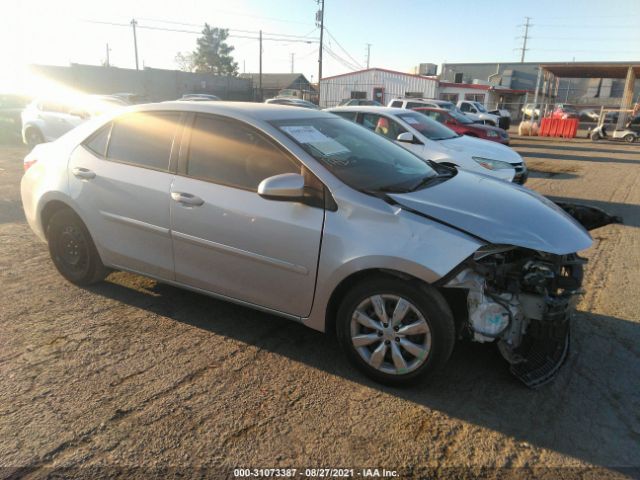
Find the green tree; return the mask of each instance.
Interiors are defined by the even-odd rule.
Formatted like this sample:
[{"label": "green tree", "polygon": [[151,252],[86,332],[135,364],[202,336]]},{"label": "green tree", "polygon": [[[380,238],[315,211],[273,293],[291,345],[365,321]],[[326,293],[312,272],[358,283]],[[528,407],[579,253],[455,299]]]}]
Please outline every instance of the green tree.
[{"label": "green tree", "polygon": [[197,48],[193,53],[193,67],[196,72],[206,72],[221,75],[232,75],[234,76],[238,74],[238,65],[230,54],[235,48],[226,44],[226,40],[228,37],[228,29],[212,28],[206,23],[205,24],[201,37],[197,39]]}]

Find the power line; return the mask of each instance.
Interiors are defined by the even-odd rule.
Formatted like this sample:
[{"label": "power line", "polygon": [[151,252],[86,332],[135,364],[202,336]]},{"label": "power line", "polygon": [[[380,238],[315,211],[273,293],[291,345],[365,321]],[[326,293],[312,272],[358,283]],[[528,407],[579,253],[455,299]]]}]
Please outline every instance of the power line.
[{"label": "power line", "polygon": [[[185,33],[201,35],[201,31],[181,29],[175,29],[136,24],[136,28],[141,29],[160,31],[165,31],[177,33]],[[309,44],[319,42],[315,39],[279,38],[263,37],[262,40],[277,41],[295,43],[305,43]],[[103,24],[117,26],[131,26],[128,24],[90,20],[84,20],[90,23]],[[229,34],[228,37],[239,38],[244,38],[248,39],[259,40],[259,37],[254,37],[245,35],[233,34]],[[254,32],[257,34],[260,32]]]},{"label": "power line", "polygon": [[342,51],[343,51],[353,64],[358,65],[361,70],[363,68],[361,64],[350,55],[349,53],[337,40],[325,26],[325,29],[327,33],[330,37]]}]

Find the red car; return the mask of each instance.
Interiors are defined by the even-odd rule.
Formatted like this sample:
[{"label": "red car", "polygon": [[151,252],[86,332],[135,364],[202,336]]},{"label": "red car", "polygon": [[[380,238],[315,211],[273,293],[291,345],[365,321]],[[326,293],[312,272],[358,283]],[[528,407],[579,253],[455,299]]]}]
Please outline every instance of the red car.
[{"label": "red car", "polygon": [[497,142],[508,146],[510,140],[507,132],[503,129],[487,125],[475,123],[468,117],[462,113],[455,110],[448,110],[429,107],[418,107],[413,109],[445,125],[452,130],[459,134],[471,136]]},{"label": "red car", "polygon": [[558,104],[552,112],[549,118],[558,119],[579,118],[579,114],[577,110],[574,106],[566,104]]}]

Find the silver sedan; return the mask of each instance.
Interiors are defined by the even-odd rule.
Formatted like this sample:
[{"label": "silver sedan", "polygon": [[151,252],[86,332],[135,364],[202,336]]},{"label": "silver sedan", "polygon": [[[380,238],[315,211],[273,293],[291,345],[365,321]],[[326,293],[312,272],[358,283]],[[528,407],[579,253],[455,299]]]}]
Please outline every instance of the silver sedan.
[{"label": "silver sedan", "polygon": [[27,220],[36,234],[48,244],[53,263],[67,280],[82,286],[103,280],[111,269],[124,270],[285,317],[321,331],[334,332],[349,358],[369,376],[386,383],[406,382],[438,370],[446,363],[458,338],[497,343],[513,373],[529,385],[535,386],[551,379],[567,354],[570,311],[582,279],[582,260],[575,254],[593,243],[587,231],[560,207],[526,189],[498,180],[426,161],[360,126],[329,113],[274,105],[215,102],[172,102],[138,106],[88,122],[50,144],[37,146],[25,159],[22,198]]}]

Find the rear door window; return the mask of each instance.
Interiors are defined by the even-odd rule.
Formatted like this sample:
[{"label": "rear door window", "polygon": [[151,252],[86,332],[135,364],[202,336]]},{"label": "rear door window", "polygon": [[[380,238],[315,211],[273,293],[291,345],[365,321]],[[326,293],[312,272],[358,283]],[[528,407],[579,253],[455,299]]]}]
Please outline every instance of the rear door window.
[{"label": "rear door window", "polygon": [[101,128],[87,139],[83,144],[87,148],[100,157],[104,157],[106,154],[107,144],[111,127],[111,123],[110,123]]},{"label": "rear door window", "polygon": [[141,167],[157,170],[167,171],[169,167],[169,160],[174,139],[180,120],[180,112],[136,112],[138,113],[127,114],[117,119],[113,125],[107,152],[107,158],[113,161],[130,164]]}]

